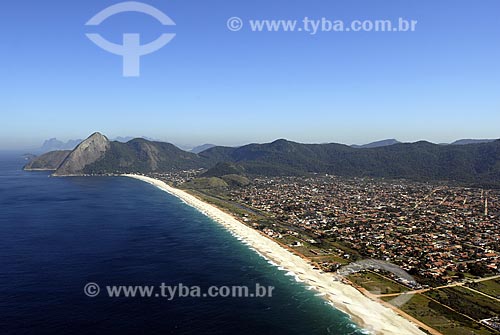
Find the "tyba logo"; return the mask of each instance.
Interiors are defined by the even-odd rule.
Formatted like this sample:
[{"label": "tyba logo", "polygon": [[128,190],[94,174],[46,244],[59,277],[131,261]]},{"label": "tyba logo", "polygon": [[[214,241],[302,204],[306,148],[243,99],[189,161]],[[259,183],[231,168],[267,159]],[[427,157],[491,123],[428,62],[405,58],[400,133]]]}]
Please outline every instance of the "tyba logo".
[{"label": "tyba logo", "polygon": [[[142,56],[155,52],[167,45],[176,35],[172,33],[164,33],[157,39],[149,44],[140,45],[140,34],[134,33],[127,33],[123,34],[123,44],[116,44],[104,39],[100,34],[90,33],[85,35],[99,47],[109,52],[123,57],[123,77],[136,77],[140,76],[140,60]],[[164,26],[175,26],[175,22],[164,13],[152,6],[143,3],[131,1],[132,2],[125,2],[110,6],[97,14],[85,24],[88,26],[98,26],[110,17],[120,13],[135,12],[146,14],[156,19]]]}]

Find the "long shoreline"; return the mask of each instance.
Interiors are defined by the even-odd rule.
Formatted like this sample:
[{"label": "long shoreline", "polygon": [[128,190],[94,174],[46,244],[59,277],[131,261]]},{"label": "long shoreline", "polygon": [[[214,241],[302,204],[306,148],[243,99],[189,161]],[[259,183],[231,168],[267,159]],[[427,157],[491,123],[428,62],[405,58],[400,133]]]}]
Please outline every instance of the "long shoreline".
[{"label": "long shoreline", "polygon": [[254,229],[244,224],[229,214],[205,202],[186,192],[168,185],[162,181],[141,175],[125,174],[124,177],[134,178],[150,184],[176,197],[222,225],[268,259],[287,270],[293,273],[302,281],[323,295],[335,308],[348,314],[361,327],[375,334],[392,335],[400,334],[411,335],[416,334],[420,335],[425,334],[417,326],[404,318],[391,309],[365,296],[353,287],[338,281],[330,274],[315,270],[307,261],[285,249],[276,242],[262,235]]}]

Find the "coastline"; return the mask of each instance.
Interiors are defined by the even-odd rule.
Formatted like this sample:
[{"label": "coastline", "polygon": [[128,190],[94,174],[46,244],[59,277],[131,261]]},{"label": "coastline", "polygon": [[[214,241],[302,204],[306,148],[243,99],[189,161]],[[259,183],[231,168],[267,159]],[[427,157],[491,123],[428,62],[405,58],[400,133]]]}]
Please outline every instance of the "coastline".
[{"label": "coastline", "polygon": [[333,275],[315,270],[306,260],[292,253],[271,239],[264,236],[254,229],[242,223],[232,216],[184,191],[174,188],[159,180],[141,175],[125,174],[121,176],[139,180],[150,184],[178,198],[190,206],[222,225],[267,259],[295,274],[295,276],[318,292],[337,309],[351,316],[355,323],[374,334],[406,334],[410,335],[417,334],[425,334],[416,325],[398,314],[391,309],[367,297],[350,285],[334,280]]},{"label": "coastline", "polygon": [[56,169],[40,168],[23,168],[23,171],[32,172],[41,172],[52,171],[56,171]]}]

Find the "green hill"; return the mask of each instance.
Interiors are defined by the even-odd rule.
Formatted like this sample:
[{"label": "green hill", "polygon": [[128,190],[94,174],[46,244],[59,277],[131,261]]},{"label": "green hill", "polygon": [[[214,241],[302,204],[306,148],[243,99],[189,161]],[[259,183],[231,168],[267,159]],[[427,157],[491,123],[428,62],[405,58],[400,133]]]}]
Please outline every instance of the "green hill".
[{"label": "green hill", "polygon": [[106,152],[103,158],[89,165],[84,168],[84,173],[93,174],[101,173],[105,172],[110,173],[125,173],[138,172],[142,173],[193,169],[212,166],[208,160],[195,154],[184,151],[169,143],[157,142],[148,141],[144,139],[135,139],[126,143],[114,142],[110,142],[110,147]]},{"label": "green hill", "polygon": [[24,165],[24,170],[28,171],[41,170],[54,171],[58,168],[71,152],[70,150],[64,150],[60,151],[55,151],[49,152],[37,157],[33,157],[28,164]]},{"label": "green hill", "polygon": [[[303,144],[282,140],[266,144],[253,144],[238,148],[217,147],[204,151],[199,155],[207,159],[230,162],[245,170],[247,174],[262,175],[300,175],[308,173],[328,173],[343,176],[401,178],[416,180],[448,180],[488,186],[500,186],[500,140],[488,143],[474,144],[458,146],[443,146],[425,142],[421,142],[406,144],[401,143],[383,147],[360,149],[338,144]],[[206,174],[212,174],[211,169]]]}]

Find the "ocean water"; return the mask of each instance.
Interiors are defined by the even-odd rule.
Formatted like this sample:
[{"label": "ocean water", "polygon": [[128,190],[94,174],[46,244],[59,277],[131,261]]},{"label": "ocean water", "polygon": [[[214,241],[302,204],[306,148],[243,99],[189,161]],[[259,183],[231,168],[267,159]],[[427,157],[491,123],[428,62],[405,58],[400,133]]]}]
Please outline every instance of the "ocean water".
[{"label": "ocean water", "polygon": [[[274,266],[239,241],[218,224],[175,198],[143,182],[126,178],[93,177],[75,178],[49,178],[49,172],[22,172],[24,161],[18,154],[0,154],[0,334],[324,334],[362,334],[348,316],[333,308],[292,276]],[[176,298],[172,300],[161,298],[111,298],[103,292],[106,285],[161,285],[199,286],[203,289],[212,286],[246,285],[252,288],[257,284],[276,287],[271,298]],[[92,299],[84,294],[84,286],[90,281],[100,285],[102,293]]]}]

